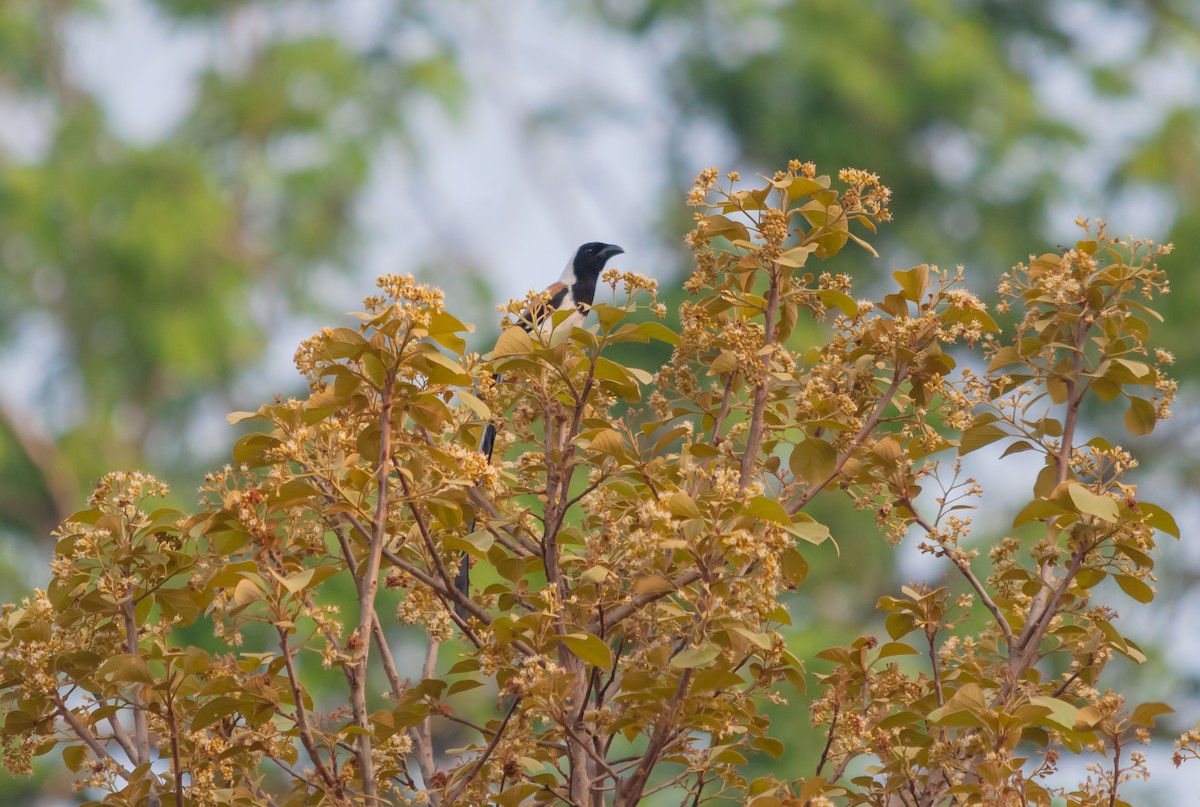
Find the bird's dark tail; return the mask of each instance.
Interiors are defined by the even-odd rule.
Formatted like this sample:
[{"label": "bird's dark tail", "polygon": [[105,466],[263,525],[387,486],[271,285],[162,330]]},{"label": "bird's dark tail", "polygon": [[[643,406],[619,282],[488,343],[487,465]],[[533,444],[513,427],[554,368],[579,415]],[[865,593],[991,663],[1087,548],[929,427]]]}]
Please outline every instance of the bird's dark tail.
[{"label": "bird's dark tail", "polygon": [[489,422],[486,426],[480,445],[480,452],[484,454],[489,464],[490,464],[493,453],[497,430],[494,424]]},{"label": "bird's dark tail", "polygon": [[[464,598],[469,598],[470,580],[470,557],[468,553],[464,552],[461,557],[460,566],[454,582],[458,590]],[[495,425],[489,422],[486,426],[480,445],[480,453],[484,454],[488,462],[491,462],[497,431]],[[467,613],[461,604],[455,603],[455,612],[463,620],[467,620]],[[474,532],[476,522],[472,521],[468,528],[468,534]]]}]

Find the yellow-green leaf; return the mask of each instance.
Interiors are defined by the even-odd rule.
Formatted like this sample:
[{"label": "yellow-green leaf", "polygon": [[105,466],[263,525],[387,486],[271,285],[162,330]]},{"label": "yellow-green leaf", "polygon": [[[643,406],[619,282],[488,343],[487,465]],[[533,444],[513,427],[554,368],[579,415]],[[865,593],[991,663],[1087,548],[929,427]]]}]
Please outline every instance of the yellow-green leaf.
[{"label": "yellow-green leaf", "polygon": [[965,455],[1007,436],[1005,431],[992,423],[985,423],[970,427],[962,433],[959,443],[959,455]]},{"label": "yellow-green leaf", "polygon": [[698,647],[694,647],[683,651],[670,660],[671,666],[678,669],[685,669],[701,667],[711,662],[720,656],[721,650],[717,645],[707,644]]},{"label": "yellow-green leaf", "polygon": [[756,496],[751,499],[744,509],[745,514],[764,519],[783,526],[791,526],[791,520],[786,511],[777,501],[765,496]]},{"label": "yellow-green leaf", "polygon": [[1079,513],[1093,516],[1109,523],[1115,523],[1118,518],[1118,509],[1116,501],[1110,496],[1097,494],[1077,482],[1070,482],[1067,489],[1072,502]]},{"label": "yellow-green leaf", "polygon": [[1121,589],[1129,596],[1135,600],[1143,604],[1151,602],[1154,597],[1154,592],[1151,586],[1140,579],[1126,575],[1116,575],[1115,578]]},{"label": "yellow-green leaf", "polygon": [[1131,434],[1138,435],[1143,435],[1151,433],[1155,427],[1157,420],[1155,408],[1149,401],[1139,397],[1131,397],[1129,401],[1130,405],[1124,416],[1125,425]]},{"label": "yellow-green leaf", "polygon": [[592,450],[600,453],[609,454],[613,454],[621,452],[625,449],[625,441],[619,432],[611,429],[606,429],[598,433],[592,437],[589,445]]},{"label": "yellow-green leaf", "polygon": [[888,642],[881,647],[878,658],[882,659],[896,656],[911,655],[919,655],[920,651],[902,642]]},{"label": "yellow-green leaf", "polygon": [[483,401],[473,394],[461,390],[457,393],[459,402],[469,409],[478,417],[482,420],[487,421],[491,420],[491,412],[489,407]]},{"label": "yellow-green leaf", "polygon": [[81,745],[68,745],[63,747],[61,754],[66,767],[73,772],[78,772],[87,756],[87,751],[85,747]]},{"label": "yellow-green leaf", "polygon": [[502,333],[490,355],[492,357],[498,357],[514,355],[526,355],[533,351],[533,343],[528,333],[519,326],[511,326]]},{"label": "yellow-green leaf", "polygon": [[794,474],[810,484],[818,484],[825,481],[834,471],[837,461],[837,452],[829,442],[815,438],[808,438],[794,447],[789,460],[789,467]]},{"label": "yellow-green leaf", "polygon": [[685,518],[697,518],[701,517],[700,511],[693,499],[686,493],[682,491],[676,491],[667,496],[666,503],[669,512],[678,517]]},{"label": "yellow-green leaf", "polygon": [[606,669],[612,666],[612,656],[610,648],[598,637],[589,633],[572,633],[561,637],[560,641],[570,649],[572,653],[582,660],[599,668]]},{"label": "yellow-green leaf", "polygon": [[1033,705],[1044,707],[1049,713],[1046,719],[1050,724],[1064,730],[1071,731],[1075,728],[1078,711],[1076,707],[1064,701],[1048,696],[1039,696],[1029,699]]},{"label": "yellow-green leaf", "polygon": [[929,264],[922,264],[906,271],[894,271],[893,275],[902,290],[904,298],[913,302],[919,302],[924,295],[928,286],[929,270]]},{"label": "yellow-green leaf", "polygon": [[646,594],[664,594],[675,590],[674,584],[665,577],[658,575],[651,575],[637,579],[633,587],[634,593],[639,595]]},{"label": "yellow-green leaf", "polygon": [[1130,720],[1135,724],[1148,727],[1152,727],[1156,718],[1161,715],[1175,712],[1173,708],[1166,704],[1158,702],[1150,702],[1141,704],[1134,709]]},{"label": "yellow-green leaf", "polygon": [[1158,530],[1179,539],[1181,535],[1179,527],[1171,513],[1158,505],[1147,502],[1139,502],[1138,508],[1149,515],[1145,518],[1145,523]]}]

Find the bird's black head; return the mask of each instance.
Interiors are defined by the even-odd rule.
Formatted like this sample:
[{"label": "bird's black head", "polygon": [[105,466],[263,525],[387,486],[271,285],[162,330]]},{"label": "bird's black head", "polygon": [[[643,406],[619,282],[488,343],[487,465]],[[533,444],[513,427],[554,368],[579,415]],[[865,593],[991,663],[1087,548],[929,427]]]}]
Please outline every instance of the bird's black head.
[{"label": "bird's black head", "polygon": [[577,305],[592,305],[598,278],[610,258],[625,251],[616,245],[599,242],[590,242],[582,245],[576,251],[571,266],[573,277],[571,282],[573,299]]}]

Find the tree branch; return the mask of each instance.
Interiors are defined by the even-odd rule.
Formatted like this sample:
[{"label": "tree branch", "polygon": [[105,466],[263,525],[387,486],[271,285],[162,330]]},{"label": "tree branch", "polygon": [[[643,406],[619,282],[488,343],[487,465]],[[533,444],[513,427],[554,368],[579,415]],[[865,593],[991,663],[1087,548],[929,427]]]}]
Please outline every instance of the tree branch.
[{"label": "tree branch", "polygon": [[112,770],[127,783],[131,774],[113,759],[106,749],[102,746],[95,736],[62,701],[56,694],[54,694],[56,706],[60,714],[74,732],[88,747],[98,759],[112,763]]},{"label": "tree branch", "polygon": [[357,738],[357,753],[364,797],[370,803],[377,797],[371,735],[367,710],[366,692],[372,623],[377,619],[374,606],[379,584],[379,576],[386,533],[389,504],[389,486],[392,428],[393,393],[395,381],[394,371],[389,370],[381,390],[380,435],[379,453],[375,468],[377,490],[375,511],[366,567],[359,593],[359,623],[355,634],[361,643],[358,649],[360,656],[356,665],[351,688],[351,707],[355,723],[361,731]]},{"label": "tree branch", "polygon": [[884,412],[907,376],[907,362],[897,365],[891,382],[880,398],[875,407],[849,445],[838,457],[831,472],[822,481],[812,484],[793,502],[786,508],[790,516],[797,513],[834,479],[840,474],[842,469],[867,438],[872,435]]},{"label": "tree branch", "polygon": [[[419,726],[411,727],[408,732],[413,744],[414,750],[426,789],[430,788],[430,783],[437,771],[433,753],[432,734],[432,719],[427,716]],[[423,680],[431,679],[435,676],[439,642],[431,637],[429,639],[422,671]]]},{"label": "tree branch", "polygon": [[618,787],[615,802],[616,807],[636,806],[641,800],[649,778],[669,740],[675,733],[669,728],[669,723],[687,691],[694,670],[688,667],[680,676],[676,691],[670,703],[665,706],[657,723],[655,730],[635,772]]},{"label": "tree branch", "polygon": [[744,452],[741,458],[739,486],[743,490],[750,484],[752,471],[757,461],[757,455],[765,429],[765,410],[771,380],[770,365],[774,355],[773,347],[776,341],[776,325],[781,293],[781,270],[778,264],[773,264],[770,274],[770,286],[764,318],[764,343],[761,372],[762,376],[756,387],[751,412],[749,429]]},{"label": "tree branch", "polygon": [[[680,589],[702,578],[700,570],[691,570],[672,582],[672,589],[665,591],[655,591],[636,595],[628,602],[604,613],[603,624],[609,628],[622,621],[642,607],[650,603],[674,593]],[[596,634],[602,626],[600,618],[596,617],[588,623],[587,632]]]},{"label": "tree branch", "polygon": [[320,757],[312,732],[294,664],[294,652],[291,648],[288,639],[288,628],[277,628],[289,684],[295,704],[295,718],[301,741],[320,777],[329,788],[340,797],[342,792],[340,780],[331,773]]},{"label": "tree branch", "polygon": [[[1079,382],[1083,368],[1087,335],[1091,324],[1088,312],[1088,304],[1086,300],[1081,305],[1075,327],[1071,370],[1065,381],[1067,392],[1066,411],[1060,448],[1056,459],[1057,467],[1056,482],[1061,485],[1068,479],[1074,448],[1074,438],[1084,391]],[[1043,560],[1039,565],[1039,576],[1043,585],[1030,603],[1026,621],[1017,643],[1021,649],[1028,644],[1036,622],[1033,615],[1043,611],[1051,594],[1052,570],[1048,560]],[[1055,518],[1047,520],[1047,530],[1054,530]]]},{"label": "tree branch", "polygon": [[1010,653],[1015,646],[1011,627],[1004,615],[971,568],[967,559],[959,554],[963,551],[959,547],[947,545],[935,528],[920,516],[911,500],[905,498],[899,502],[912,513],[916,524],[932,539],[937,542],[947,556],[965,578],[992,616],[1003,635]]},{"label": "tree branch", "polygon": [[[136,751],[135,766],[150,763],[150,745],[147,719],[140,687],[133,689],[132,696]],[[122,606],[126,639],[126,652],[134,656],[140,656],[139,636],[131,587]]]},{"label": "tree branch", "polygon": [[447,804],[455,804],[458,798],[469,784],[480,772],[483,766],[495,750],[501,739],[512,717],[521,702],[521,697],[515,697],[498,728],[492,737],[487,746],[473,764],[470,770],[455,786],[447,795]]}]

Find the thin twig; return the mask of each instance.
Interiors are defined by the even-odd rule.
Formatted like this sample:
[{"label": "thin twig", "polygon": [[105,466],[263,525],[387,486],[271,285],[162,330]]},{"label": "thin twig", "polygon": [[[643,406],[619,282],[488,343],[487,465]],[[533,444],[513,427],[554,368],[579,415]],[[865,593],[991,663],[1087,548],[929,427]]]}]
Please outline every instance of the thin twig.
[{"label": "thin twig", "polygon": [[840,705],[836,701],[833,706],[833,713],[825,744],[814,775],[816,777],[820,777],[823,769],[828,759],[840,713]]},{"label": "thin twig", "polygon": [[413,517],[433,566],[438,576],[445,584],[445,590],[454,592],[459,595],[454,598],[456,602],[465,598],[458,590],[454,582],[454,577],[445,566],[440,553],[434,541],[428,525],[419,510],[416,498],[405,474],[399,474],[398,478]]},{"label": "thin twig", "polygon": [[926,635],[929,647],[929,654],[931,662],[933,682],[934,682],[937,703],[939,707],[944,706],[944,697],[941,676],[941,670],[936,645],[936,631],[926,631]]},{"label": "thin twig", "polygon": [[84,742],[99,760],[110,762],[112,771],[125,781],[129,781],[130,773],[113,759],[106,749],[101,745],[95,736],[61,700],[56,697],[56,705],[60,714],[78,737]]},{"label": "thin twig", "polygon": [[167,722],[170,740],[174,786],[174,794],[176,807],[184,807],[182,779],[183,775],[179,743],[179,728],[175,720],[174,707],[174,693],[170,691],[169,687],[165,701]]},{"label": "thin twig", "polygon": [[290,647],[287,629],[278,626],[277,631],[280,638],[280,646],[284,660],[288,681],[295,705],[295,718],[301,742],[326,786],[340,795],[341,785],[337,777],[332,774],[321,759],[313,736],[293,660],[294,651]]},{"label": "thin twig", "polygon": [[375,600],[378,591],[381,560],[386,534],[389,505],[389,485],[392,430],[393,393],[395,381],[394,371],[388,370],[381,392],[379,454],[375,465],[376,483],[376,504],[367,560],[359,596],[359,623],[355,634],[361,643],[357,650],[360,655],[355,667],[351,696],[351,708],[355,723],[361,730],[357,739],[357,752],[364,799],[372,803],[377,797],[374,762],[372,756],[372,738],[367,711],[366,692],[372,623],[376,619]]},{"label": "thin twig", "polygon": [[[697,570],[692,570],[671,581],[672,586],[671,590],[650,592],[636,595],[628,602],[606,612],[604,616],[605,624],[610,628],[623,620],[644,606],[667,596],[700,579],[703,575]],[[600,618],[595,618],[588,623],[587,631],[591,633],[597,633],[600,628]]]},{"label": "thin twig", "polygon": [[907,363],[900,363],[895,369],[892,380],[877,402],[872,412],[846,448],[837,458],[831,471],[823,480],[813,483],[794,501],[786,507],[788,514],[793,515],[802,509],[835,478],[841,473],[843,467],[873,432],[886,408],[890,403],[903,382],[907,377]]},{"label": "thin twig", "polygon": [[1011,654],[1014,647],[1014,640],[1011,627],[1000,609],[971,568],[968,559],[962,556],[959,547],[946,544],[939,532],[917,512],[915,505],[910,499],[904,499],[900,503],[912,513],[916,524],[941,547],[946,555],[969,583],[991,615],[1001,631]]},{"label": "thin twig", "polygon": [[521,697],[515,697],[498,728],[484,750],[476,760],[469,771],[448,794],[446,800],[448,804],[454,804],[470,782],[477,776],[497,746],[509,722],[516,711],[521,701]]},{"label": "thin twig", "polygon": [[778,264],[773,264],[770,274],[770,286],[764,320],[764,342],[761,371],[762,375],[757,384],[750,414],[750,423],[744,452],[741,458],[739,486],[743,490],[750,484],[752,471],[758,461],[758,452],[765,429],[765,412],[771,379],[770,365],[774,355],[773,348],[776,342],[776,324],[781,294],[782,271]]}]

